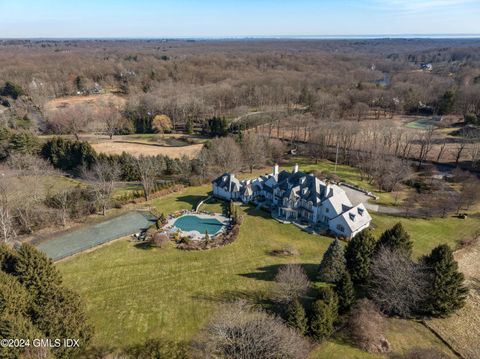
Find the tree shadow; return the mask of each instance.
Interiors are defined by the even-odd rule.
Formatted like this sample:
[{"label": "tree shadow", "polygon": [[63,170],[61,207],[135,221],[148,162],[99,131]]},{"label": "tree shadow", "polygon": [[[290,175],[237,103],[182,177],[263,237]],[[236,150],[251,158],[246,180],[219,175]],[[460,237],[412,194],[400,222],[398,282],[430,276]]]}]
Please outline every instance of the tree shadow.
[{"label": "tree shadow", "polygon": [[177,200],[175,201],[189,204],[192,208],[193,209],[195,209],[195,207],[202,199],[207,198],[203,195],[186,195],[184,196],[180,196],[175,199]]},{"label": "tree shadow", "polygon": [[[276,265],[271,265],[257,268],[257,272],[238,274],[241,276],[258,280],[265,281],[273,281],[280,267],[287,265],[293,265],[291,264],[274,264]],[[311,281],[315,281],[317,274],[318,269],[318,265],[310,263],[302,263],[301,266],[305,271],[308,277]]]},{"label": "tree shadow", "polygon": [[152,248],[150,242],[144,241],[142,242],[137,243],[133,246],[137,249],[146,250],[151,250]]}]

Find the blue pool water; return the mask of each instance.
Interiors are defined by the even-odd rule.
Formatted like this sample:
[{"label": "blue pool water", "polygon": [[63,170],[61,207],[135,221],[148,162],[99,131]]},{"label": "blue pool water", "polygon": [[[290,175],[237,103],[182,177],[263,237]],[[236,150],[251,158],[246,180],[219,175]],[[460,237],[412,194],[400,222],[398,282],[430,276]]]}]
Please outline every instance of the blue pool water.
[{"label": "blue pool water", "polygon": [[208,231],[209,235],[213,235],[217,233],[222,229],[223,225],[221,222],[214,218],[200,218],[194,215],[186,215],[179,218],[174,222],[174,226],[185,232],[194,231],[198,231],[201,235]]}]

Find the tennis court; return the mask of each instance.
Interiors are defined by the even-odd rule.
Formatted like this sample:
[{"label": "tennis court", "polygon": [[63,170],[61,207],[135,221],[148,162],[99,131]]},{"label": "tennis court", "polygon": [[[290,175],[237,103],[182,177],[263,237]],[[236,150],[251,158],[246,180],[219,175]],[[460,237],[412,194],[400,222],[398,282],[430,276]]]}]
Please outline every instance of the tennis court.
[{"label": "tennis court", "polygon": [[135,212],[132,212],[80,229],[59,236],[38,244],[37,248],[45,253],[53,260],[59,260],[83,251],[119,238],[133,234],[149,227],[155,223],[155,217],[149,213]]}]

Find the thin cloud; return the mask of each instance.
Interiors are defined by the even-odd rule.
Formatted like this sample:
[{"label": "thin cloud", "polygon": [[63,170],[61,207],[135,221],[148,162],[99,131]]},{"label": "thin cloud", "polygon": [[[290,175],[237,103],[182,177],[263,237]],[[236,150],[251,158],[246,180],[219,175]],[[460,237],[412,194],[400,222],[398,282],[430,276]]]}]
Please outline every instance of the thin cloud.
[{"label": "thin cloud", "polygon": [[423,1],[407,0],[377,0],[378,5],[388,8],[392,10],[401,10],[409,12],[418,12],[436,10],[454,9],[459,6],[463,6],[472,4],[476,3],[478,6],[478,0],[427,0]]}]

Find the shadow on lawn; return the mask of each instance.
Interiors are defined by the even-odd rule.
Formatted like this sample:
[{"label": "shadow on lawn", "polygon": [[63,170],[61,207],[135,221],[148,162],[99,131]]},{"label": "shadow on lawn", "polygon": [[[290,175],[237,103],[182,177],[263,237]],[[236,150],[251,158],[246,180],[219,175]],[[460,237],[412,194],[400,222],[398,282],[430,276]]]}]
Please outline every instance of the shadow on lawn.
[{"label": "shadow on lawn", "polygon": [[[257,268],[257,272],[248,273],[240,274],[241,276],[258,280],[267,281],[274,281],[275,277],[278,272],[279,268],[285,265],[291,265],[289,264],[276,264]],[[318,264],[307,263],[303,263],[305,264],[300,264],[305,271],[307,275],[311,281],[315,281],[317,274],[318,268]]]},{"label": "shadow on lawn", "polygon": [[202,199],[206,198],[205,196],[201,195],[186,195],[184,196],[180,196],[176,198],[177,203],[178,202],[181,202],[189,204],[192,208],[193,209]]}]

